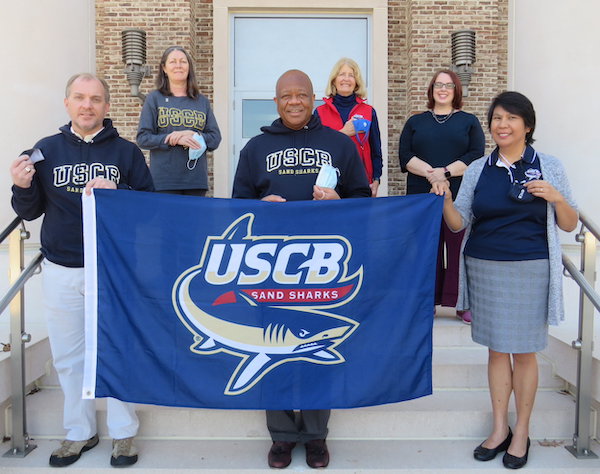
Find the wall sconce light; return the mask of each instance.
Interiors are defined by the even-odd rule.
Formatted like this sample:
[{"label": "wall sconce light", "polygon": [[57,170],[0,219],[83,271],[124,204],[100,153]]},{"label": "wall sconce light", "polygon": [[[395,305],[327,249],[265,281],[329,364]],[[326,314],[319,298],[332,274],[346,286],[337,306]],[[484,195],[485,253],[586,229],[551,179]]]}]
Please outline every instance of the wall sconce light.
[{"label": "wall sconce light", "polygon": [[125,65],[125,72],[131,88],[131,97],[138,97],[143,103],[146,96],[140,92],[140,84],[145,76],[150,76],[151,71],[150,67],[146,65],[146,31],[138,29],[126,29],[121,32],[122,40],[122,55]]},{"label": "wall sconce light", "polygon": [[461,81],[463,90],[463,96],[468,96],[468,88],[473,70],[471,66],[475,61],[475,49],[476,45],[475,34],[474,30],[459,30],[451,33],[452,55],[452,69],[459,77]]}]

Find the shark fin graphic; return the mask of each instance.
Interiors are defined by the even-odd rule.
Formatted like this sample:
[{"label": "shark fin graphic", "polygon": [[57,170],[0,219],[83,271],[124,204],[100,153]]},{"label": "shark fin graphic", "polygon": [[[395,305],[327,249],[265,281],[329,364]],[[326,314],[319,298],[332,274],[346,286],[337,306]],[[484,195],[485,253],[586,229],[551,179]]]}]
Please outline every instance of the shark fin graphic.
[{"label": "shark fin graphic", "polygon": [[231,240],[235,238],[237,233],[240,238],[248,237],[252,235],[252,226],[254,219],[254,214],[248,213],[239,218],[226,229],[222,236],[223,239]]},{"label": "shark fin graphic", "polygon": [[328,362],[337,361],[341,361],[343,360],[338,353],[333,351],[327,350],[321,350],[316,352],[311,355],[311,359],[318,360],[326,361]]},{"label": "shark fin graphic", "polygon": [[198,350],[209,350],[213,349],[216,345],[216,344],[213,338],[209,338],[201,344],[198,348]]},{"label": "shark fin graphic", "polygon": [[245,391],[261,379],[264,374],[275,362],[267,355],[263,353],[258,353],[255,357],[250,357],[243,361],[238,367],[233,377],[231,378],[227,388],[226,393],[231,394],[241,393]]}]

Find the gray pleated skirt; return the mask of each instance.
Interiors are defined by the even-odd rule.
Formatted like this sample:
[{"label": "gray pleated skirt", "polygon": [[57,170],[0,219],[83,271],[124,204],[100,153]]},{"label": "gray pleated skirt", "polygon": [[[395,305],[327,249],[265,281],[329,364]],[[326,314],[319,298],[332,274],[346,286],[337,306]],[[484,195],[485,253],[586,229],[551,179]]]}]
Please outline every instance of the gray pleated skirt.
[{"label": "gray pleated skirt", "polygon": [[491,261],[465,256],[470,305],[473,320],[471,327],[473,340],[495,351],[505,353],[530,353],[542,350],[547,346],[548,324],[547,319],[549,283],[549,263],[548,259],[521,261]]}]

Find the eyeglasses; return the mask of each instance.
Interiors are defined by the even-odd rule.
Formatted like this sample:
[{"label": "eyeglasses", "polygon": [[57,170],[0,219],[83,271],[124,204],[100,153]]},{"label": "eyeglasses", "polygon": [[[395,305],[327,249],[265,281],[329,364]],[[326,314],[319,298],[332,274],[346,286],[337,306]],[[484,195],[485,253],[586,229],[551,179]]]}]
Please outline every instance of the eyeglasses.
[{"label": "eyeglasses", "polygon": [[444,88],[449,89],[455,89],[456,85],[453,83],[449,83],[435,82],[434,84],[434,88],[436,89],[440,89]]}]

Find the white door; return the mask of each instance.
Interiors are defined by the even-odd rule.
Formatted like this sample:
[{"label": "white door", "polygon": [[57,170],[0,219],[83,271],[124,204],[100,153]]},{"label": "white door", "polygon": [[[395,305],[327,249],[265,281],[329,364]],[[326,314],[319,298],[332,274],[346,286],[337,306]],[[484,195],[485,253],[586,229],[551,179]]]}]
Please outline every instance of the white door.
[{"label": "white door", "polygon": [[280,75],[290,69],[299,69],[308,74],[312,81],[317,101],[316,106],[322,103],[328,77],[335,62],[342,57],[350,57],[358,63],[370,91],[370,20],[368,16],[247,16],[237,16],[233,17],[234,50],[233,59],[233,108],[233,144],[234,156],[231,175],[233,180],[240,151],[250,138],[260,133],[260,127],[271,123],[278,116],[273,98],[275,94],[275,83]]}]

